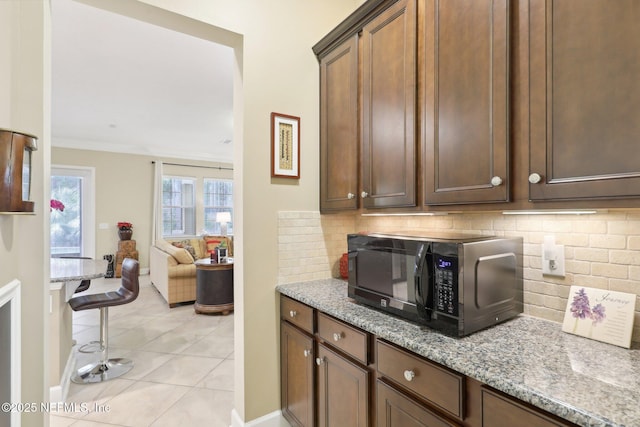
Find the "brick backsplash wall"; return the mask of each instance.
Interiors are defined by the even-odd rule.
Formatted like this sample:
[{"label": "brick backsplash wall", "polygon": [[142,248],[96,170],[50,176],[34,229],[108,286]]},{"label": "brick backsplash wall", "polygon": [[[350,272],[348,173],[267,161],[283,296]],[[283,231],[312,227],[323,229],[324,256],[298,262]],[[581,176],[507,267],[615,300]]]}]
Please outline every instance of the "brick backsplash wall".
[{"label": "brick backsplash wall", "polygon": [[[524,243],[523,251],[524,299],[526,314],[562,323],[571,285],[575,285],[636,294],[640,294],[640,210],[626,210],[586,215],[504,215],[500,213],[456,214],[441,216],[377,216],[367,217],[354,214],[321,215],[317,212],[280,212],[279,217],[279,273],[280,284],[339,276],[339,258],[346,250],[346,233],[361,231],[446,230],[501,236],[522,236]],[[545,236],[554,236],[557,245],[564,245],[565,265],[565,278],[542,275],[541,247]],[[640,297],[636,296],[636,308],[632,341],[640,343]]]}]

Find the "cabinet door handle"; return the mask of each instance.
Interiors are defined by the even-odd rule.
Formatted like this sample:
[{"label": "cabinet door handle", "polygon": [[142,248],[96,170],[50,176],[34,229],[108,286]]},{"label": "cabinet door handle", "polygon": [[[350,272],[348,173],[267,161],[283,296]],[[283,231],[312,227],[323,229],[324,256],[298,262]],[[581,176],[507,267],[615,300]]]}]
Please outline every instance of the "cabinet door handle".
[{"label": "cabinet door handle", "polygon": [[347,194],[347,198],[349,199],[353,199],[355,198],[355,194],[354,194],[350,192]]},{"label": "cabinet door handle", "polygon": [[503,182],[502,178],[498,176],[494,176],[493,178],[492,176],[491,182],[492,186],[500,186]]},{"label": "cabinet door handle", "polygon": [[536,173],[533,173],[529,175],[528,181],[533,184],[537,184],[537,183],[541,182],[542,178],[540,174]]},{"label": "cabinet door handle", "polygon": [[368,197],[368,193],[366,191],[362,191],[361,196],[363,198],[364,198]]},{"label": "cabinet door handle", "polygon": [[339,341],[342,337],[342,333],[334,333],[333,336],[334,341]]},{"label": "cabinet door handle", "polygon": [[297,312],[295,310],[291,310],[289,313],[289,314],[291,318],[295,318],[297,316]]},{"label": "cabinet door handle", "polygon": [[407,381],[411,382],[416,375],[414,371],[410,370],[405,370],[404,373],[404,377]]},{"label": "cabinet door handle", "polygon": [[311,350],[307,349],[305,349],[303,353],[305,358],[306,358],[311,354]]},{"label": "cabinet door handle", "polygon": [[317,359],[316,357],[316,365],[320,366],[321,365],[325,362],[325,358],[324,357],[322,358],[318,357]]}]

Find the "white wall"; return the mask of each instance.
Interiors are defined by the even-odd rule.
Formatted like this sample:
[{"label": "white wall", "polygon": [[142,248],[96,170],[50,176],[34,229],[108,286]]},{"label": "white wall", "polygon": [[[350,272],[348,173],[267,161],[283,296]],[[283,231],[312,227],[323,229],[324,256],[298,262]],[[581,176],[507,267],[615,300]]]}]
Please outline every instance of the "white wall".
[{"label": "white wall", "polygon": [[[47,1],[34,1],[9,0],[0,2],[0,63],[0,127],[19,130],[38,136],[38,151],[33,152],[31,198],[35,203],[35,215],[0,215],[0,284],[4,284],[15,278],[21,280],[22,324],[22,402],[46,402],[48,397],[48,377],[47,354],[48,309],[49,243],[47,223],[49,219],[48,202],[44,195],[49,193],[48,182],[50,155],[50,90],[49,77],[50,51],[48,41],[50,30],[50,18]],[[48,425],[48,416],[40,412],[22,414],[22,425],[26,427],[39,427]]]}]

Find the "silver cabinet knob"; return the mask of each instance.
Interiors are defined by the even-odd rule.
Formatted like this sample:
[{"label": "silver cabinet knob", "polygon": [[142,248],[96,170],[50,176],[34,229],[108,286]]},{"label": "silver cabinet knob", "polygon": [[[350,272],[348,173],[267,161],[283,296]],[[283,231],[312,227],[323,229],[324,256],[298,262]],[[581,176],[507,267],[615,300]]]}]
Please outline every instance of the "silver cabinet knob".
[{"label": "silver cabinet knob", "polygon": [[355,198],[355,194],[349,192],[347,195],[348,200],[349,199],[353,199]]},{"label": "silver cabinet knob", "polygon": [[294,310],[291,310],[289,313],[289,314],[291,318],[295,318],[297,314],[298,313]]},{"label": "silver cabinet knob", "polygon": [[361,196],[363,198],[364,198],[368,197],[368,193],[364,191],[362,191]]},{"label": "silver cabinet knob", "polygon": [[320,366],[321,365],[324,363],[325,359],[323,358],[318,357],[317,359],[316,357],[316,365]]},{"label": "silver cabinet knob", "polygon": [[404,378],[409,382],[413,380],[413,379],[416,375],[414,371],[410,370],[405,370],[404,373]]},{"label": "silver cabinet knob", "polygon": [[334,341],[338,341],[342,338],[342,334],[340,333],[334,333],[333,336]]},{"label": "silver cabinet knob", "polygon": [[305,358],[306,358],[311,354],[311,350],[305,349],[303,353]]},{"label": "silver cabinet knob", "polygon": [[538,173],[533,173],[529,175],[528,181],[533,184],[537,184],[537,183],[541,182],[542,178]]},{"label": "silver cabinet knob", "polygon": [[493,176],[491,180],[491,184],[494,186],[500,186],[503,182],[502,178],[498,176]]}]

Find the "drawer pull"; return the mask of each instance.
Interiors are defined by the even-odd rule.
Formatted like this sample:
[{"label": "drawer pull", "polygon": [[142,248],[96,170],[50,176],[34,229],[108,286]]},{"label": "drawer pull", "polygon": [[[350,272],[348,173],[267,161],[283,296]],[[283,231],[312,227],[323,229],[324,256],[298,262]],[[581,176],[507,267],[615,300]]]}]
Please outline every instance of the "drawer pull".
[{"label": "drawer pull", "polygon": [[347,198],[349,199],[353,199],[355,198],[355,194],[350,192],[347,194]]},{"label": "drawer pull", "polygon": [[324,357],[322,358],[318,357],[317,359],[316,357],[316,365],[320,366],[321,365],[325,362],[325,358]]},{"label": "drawer pull", "polygon": [[334,341],[339,341],[342,337],[342,333],[334,333],[333,336]]},{"label": "drawer pull", "polygon": [[311,354],[311,350],[305,349],[303,353],[305,358],[306,358]]},{"label": "drawer pull", "polygon": [[289,313],[289,314],[291,318],[295,318],[297,314],[298,313],[294,310],[291,310]]},{"label": "drawer pull", "polygon": [[410,370],[405,370],[404,373],[404,377],[407,381],[411,382],[416,375],[414,371]]}]

